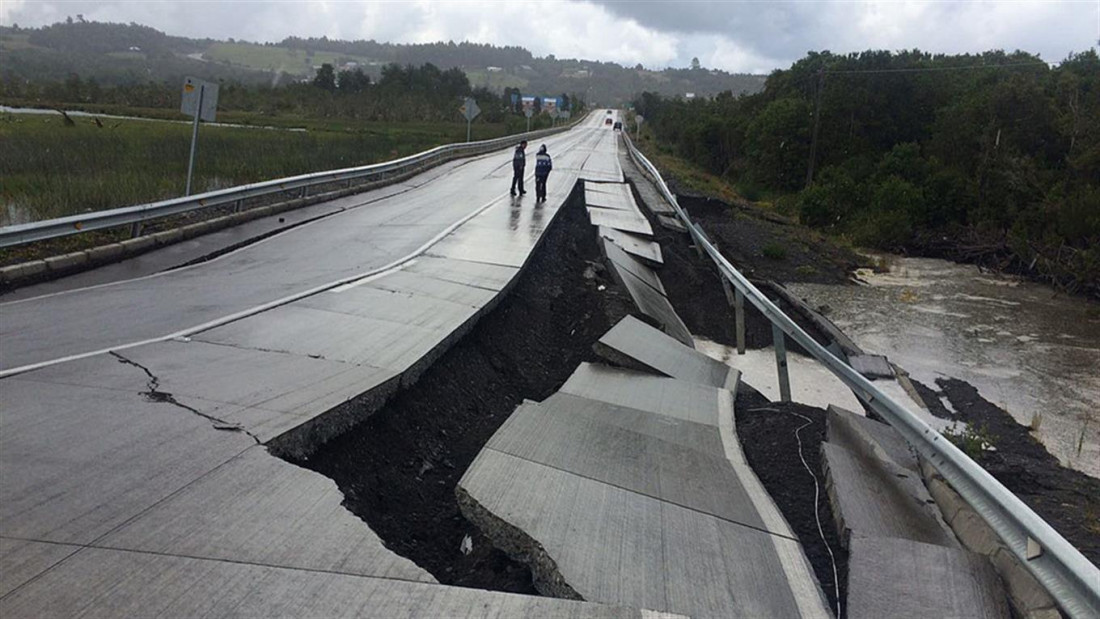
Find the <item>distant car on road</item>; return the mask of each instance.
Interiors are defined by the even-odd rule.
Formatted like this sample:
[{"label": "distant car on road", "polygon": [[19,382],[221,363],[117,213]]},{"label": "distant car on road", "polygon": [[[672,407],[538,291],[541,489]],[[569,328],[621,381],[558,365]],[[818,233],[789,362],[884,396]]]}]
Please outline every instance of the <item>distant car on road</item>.
[{"label": "distant car on road", "polygon": [[622,125],[621,121],[616,121],[613,126],[613,130],[620,130],[622,129]]},{"label": "distant car on road", "polygon": [[607,109],[609,110],[606,110],[606,114],[610,115],[614,113],[613,112],[611,109]]},{"label": "distant car on road", "polygon": [[605,121],[605,125],[612,125],[613,123],[612,119],[611,118],[607,118]]}]

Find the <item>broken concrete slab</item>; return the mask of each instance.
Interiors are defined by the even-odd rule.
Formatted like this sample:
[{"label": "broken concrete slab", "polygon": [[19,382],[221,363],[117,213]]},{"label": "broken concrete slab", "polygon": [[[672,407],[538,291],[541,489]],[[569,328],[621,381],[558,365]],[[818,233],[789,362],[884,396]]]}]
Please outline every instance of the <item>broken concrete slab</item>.
[{"label": "broken concrete slab", "polygon": [[653,241],[637,235],[612,228],[600,226],[597,231],[601,237],[611,241],[625,251],[651,265],[659,266],[663,264],[663,256],[660,245]]},{"label": "broken concrete slab", "polygon": [[869,379],[882,378],[893,378],[895,375],[893,370],[885,356],[881,355],[865,354],[861,355],[853,355],[848,358],[849,365],[855,370]]},{"label": "broken concrete slab", "polygon": [[408,560],[388,550],[370,528],[342,506],[343,496],[331,479],[273,457],[261,446],[255,446],[102,539],[97,545],[119,549],[331,572],[426,582],[437,582],[431,575]]},{"label": "broken concrete slab", "polygon": [[663,619],[666,615],[635,609],[583,602],[485,591],[475,589],[318,571],[309,571],[242,563],[95,548],[86,548],[29,584],[0,600],[0,615],[9,618],[53,616],[121,617],[130,616],[209,617],[348,617],[365,616],[395,618],[438,617],[500,617],[545,616],[606,619]]},{"label": "broken concrete slab", "polygon": [[687,233],[688,231],[685,225],[675,215],[658,214],[657,217],[661,226],[672,231],[682,233]]},{"label": "broken concrete slab", "polygon": [[995,572],[985,558],[964,550],[902,539],[880,538],[856,538],[851,541],[849,560],[848,615],[853,619],[891,617],[968,617],[993,619],[1009,616],[1006,594]]},{"label": "broken concrete slab", "polygon": [[482,451],[459,483],[458,497],[463,513],[483,530],[498,547],[532,566],[537,587],[546,594],[681,613],[695,617],[761,616],[770,617],[827,616],[825,609],[811,599],[808,606],[796,599],[774,547],[773,535],[572,473],[488,449]]},{"label": "broken concrete slab", "polygon": [[655,272],[642,262],[634,258],[613,241],[605,237],[600,239],[601,250],[606,258],[620,268],[627,271],[648,285],[663,296],[667,297],[667,293],[661,281]]},{"label": "broken concrete slab", "polygon": [[602,226],[647,236],[653,236],[652,227],[643,215],[603,208],[587,208],[590,222],[596,226]]},{"label": "broken concrete slab", "polygon": [[560,392],[696,423],[717,427],[719,422],[719,412],[726,409],[733,411],[733,394],[727,390],[689,383],[671,378],[663,377],[590,363],[582,363],[561,388]]},{"label": "broken concrete slab", "polygon": [[920,478],[919,473],[903,468],[890,461],[884,461],[829,443],[822,443],[823,464],[826,470],[826,487],[842,542],[849,546],[852,539],[868,537],[892,537],[957,548],[958,544]]},{"label": "broken concrete slab", "polygon": [[857,453],[881,459],[887,459],[904,468],[914,472],[921,472],[917,455],[896,430],[886,424],[846,410],[832,404],[828,408],[827,425],[827,441]]},{"label": "broken concrete slab", "polygon": [[626,316],[598,340],[594,348],[598,354],[627,367],[628,362],[674,378],[697,384],[734,390],[739,378],[739,372],[730,366],[685,346],[674,338],[631,316]]},{"label": "broken concrete slab", "polygon": [[686,346],[694,346],[694,341],[690,333],[672,306],[667,297],[630,272],[624,269],[617,263],[612,263],[612,270],[627,290],[635,304],[641,312],[652,318],[670,335]]},{"label": "broken concrete slab", "polygon": [[619,211],[634,213],[641,215],[641,212],[633,200],[632,196],[620,193],[597,193],[586,189],[585,198],[585,204],[589,207],[593,207],[604,208]]},{"label": "broken concrete slab", "polygon": [[[613,405],[580,398],[558,399],[540,403],[529,403],[519,406],[485,447],[536,463],[566,471],[663,501],[758,529],[766,528],[724,453],[713,454],[683,446],[688,436],[669,441],[608,422],[622,410]],[[681,422],[674,427],[691,430],[690,425]]]}]

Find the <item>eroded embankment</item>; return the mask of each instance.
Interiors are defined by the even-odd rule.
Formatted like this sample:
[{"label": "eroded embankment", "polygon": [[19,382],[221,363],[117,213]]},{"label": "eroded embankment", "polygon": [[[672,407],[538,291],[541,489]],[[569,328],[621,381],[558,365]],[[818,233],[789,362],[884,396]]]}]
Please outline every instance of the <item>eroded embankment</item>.
[{"label": "eroded embankment", "polygon": [[[459,512],[455,495],[456,483],[490,437],[524,399],[542,400],[552,394],[582,361],[593,360],[592,344],[633,308],[628,298],[604,275],[594,229],[588,222],[578,191],[558,215],[512,291],[413,385],[357,427],[324,445],[306,461],[295,462],[333,478],[345,496],[345,506],[368,523],[392,550],[416,562],[444,584],[535,594],[529,570],[497,550]],[[467,555],[460,549],[466,536],[471,537],[472,549]],[[520,208],[533,208],[534,200],[522,202]]]}]

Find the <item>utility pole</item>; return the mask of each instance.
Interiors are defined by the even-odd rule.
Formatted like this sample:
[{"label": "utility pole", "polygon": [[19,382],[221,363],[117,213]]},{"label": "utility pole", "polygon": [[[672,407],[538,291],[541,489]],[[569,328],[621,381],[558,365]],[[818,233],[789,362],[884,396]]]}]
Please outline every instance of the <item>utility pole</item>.
[{"label": "utility pole", "polygon": [[818,81],[815,93],[814,114],[814,122],[812,130],[812,136],[806,180],[805,186],[808,188],[812,185],[816,160],[816,154],[819,134],[821,109],[821,98],[823,89],[825,73],[824,66],[820,66],[818,73]]}]

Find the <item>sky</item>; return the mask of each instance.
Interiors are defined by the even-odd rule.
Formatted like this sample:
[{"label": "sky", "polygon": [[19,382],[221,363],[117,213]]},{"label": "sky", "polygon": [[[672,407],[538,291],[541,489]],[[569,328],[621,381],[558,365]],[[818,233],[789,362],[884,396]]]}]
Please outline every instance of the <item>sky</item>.
[{"label": "sky", "polygon": [[1098,46],[1100,39],[1100,0],[920,0],[849,1],[815,0],[781,1],[757,0],[694,1],[614,0],[475,0],[425,1],[289,0],[0,0],[0,25],[40,26],[80,14],[90,21],[136,22],[174,35],[274,42],[289,36],[364,39],[400,43],[419,43],[451,40],[522,46],[538,56],[608,61],[630,66],[640,63],[648,68],[685,67],[697,56],[705,67],[737,72],[765,73],[786,67],[812,49],[844,53],[869,49],[911,49],[947,53],[979,52],[991,49],[1022,50],[1040,54],[1043,59],[1055,63],[1070,54]]}]

